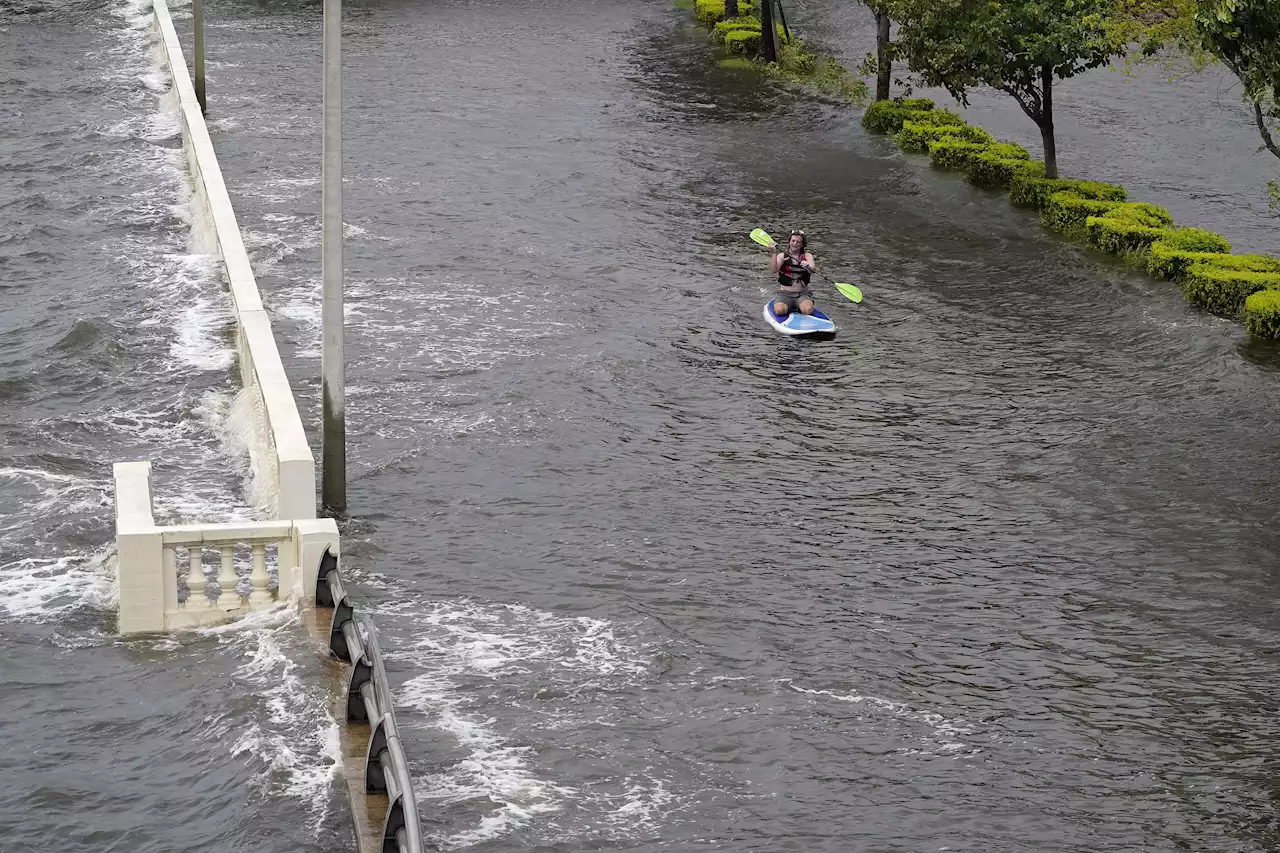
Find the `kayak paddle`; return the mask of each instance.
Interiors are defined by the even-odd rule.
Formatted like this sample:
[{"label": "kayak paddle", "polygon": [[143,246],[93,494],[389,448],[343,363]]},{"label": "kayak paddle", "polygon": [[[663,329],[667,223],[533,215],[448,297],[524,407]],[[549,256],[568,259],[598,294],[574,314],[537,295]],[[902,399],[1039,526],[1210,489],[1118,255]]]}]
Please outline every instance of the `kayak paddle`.
[{"label": "kayak paddle", "polygon": [[[815,269],[811,271],[830,283],[843,295],[854,303],[862,303],[863,296],[859,288],[849,283],[836,282]],[[770,235],[762,229],[756,228],[750,234],[750,238],[755,242],[765,247],[776,248],[776,243]]]}]

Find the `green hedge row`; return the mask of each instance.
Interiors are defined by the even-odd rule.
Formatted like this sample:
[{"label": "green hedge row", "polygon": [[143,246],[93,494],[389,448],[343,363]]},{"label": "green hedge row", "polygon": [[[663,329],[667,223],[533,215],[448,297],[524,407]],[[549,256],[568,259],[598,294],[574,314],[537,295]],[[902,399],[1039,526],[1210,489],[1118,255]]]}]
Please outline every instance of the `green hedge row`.
[{"label": "green hedge row", "polygon": [[775,24],[778,34],[781,54],[777,63],[765,64],[752,58],[759,50],[762,37],[757,0],[738,0],[738,16],[726,20],[724,0],[677,0],[677,5],[693,9],[695,18],[708,29],[712,40],[725,46],[732,56],[721,60],[722,66],[754,70],[840,98],[847,102],[865,103],[869,92],[864,81],[851,74],[832,57],[814,54],[800,38],[791,33],[790,39],[780,23]]},{"label": "green hedge row", "polygon": [[1176,226],[1167,210],[1152,204],[1129,201],[1124,187],[1071,178],[1046,179],[1043,162],[1033,161],[1023,147],[995,140],[986,130],[967,124],[958,116],[923,98],[901,99],[874,102],[864,113],[861,124],[871,131],[891,135],[905,151],[928,152],[933,167],[964,172],[966,179],[977,186],[1007,190],[1011,203],[1036,210],[1045,227],[1119,257],[1155,276],[1176,283],[1189,301],[1213,313],[1242,320],[1250,335],[1280,339],[1280,259],[1267,255],[1234,255],[1226,238],[1201,229]]}]

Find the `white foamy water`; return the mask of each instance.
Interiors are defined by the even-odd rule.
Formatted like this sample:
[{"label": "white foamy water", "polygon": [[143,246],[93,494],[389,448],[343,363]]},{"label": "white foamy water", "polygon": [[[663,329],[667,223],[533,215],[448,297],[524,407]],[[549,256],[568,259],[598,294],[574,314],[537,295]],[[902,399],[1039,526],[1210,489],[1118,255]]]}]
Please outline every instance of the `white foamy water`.
[{"label": "white foamy water", "polygon": [[816,697],[821,697],[845,704],[865,705],[888,717],[922,725],[927,733],[920,737],[918,747],[904,747],[897,751],[903,754],[929,754],[970,755],[979,752],[978,748],[959,739],[974,732],[972,727],[959,721],[952,720],[937,712],[914,708],[907,704],[868,695],[838,693],[831,690],[804,688],[788,681],[784,682],[791,691]]},{"label": "white foamy water", "polygon": [[[614,690],[647,677],[654,652],[646,646],[619,637],[612,623],[586,617],[564,617],[524,606],[465,602],[403,602],[382,610],[416,626],[413,638],[384,642],[389,660],[406,661],[419,673],[404,683],[397,698],[401,728],[423,724],[450,737],[463,757],[415,781],[419,800],[457,806],[469,815],[479,810],[483,813],[460,826],[451,820],[435,841],[446,849],[466,848],[521,831],[538,838],[594,836],[625,837],[654,820],[677,801],[666,778],[625,776],[586,788],[557,780],[538,764],[538,750],[527,730],[504,731],[505,722],[479,707],[478,682],[518,695],[516,705],[530,702],[534,694],[548,689],[572,692],[607,685]],[[533,740],[548,744],[563,740],[557,732],[574,722],[530,706],[516,718],[544,729]]]},{"label": "white foamy water", "polygon": [[261,704],[230,747],[230,756],[254,761],[262,768],[254,783],[263,793],[295,799],[307,812],[312,830],[318,831],[329,817],[331,784],[342,763],[338,724],[327,709],[321,677],[312,685],[303,681],[293,658],[300,654],[312,654],[308,644],[302,640],[294,611],[283,604],[271,610],[259,611],[233,624],[202,630],[202,634],[216,636],[229,652],[239,655],[243,661],[235,670],[235,680]]}]

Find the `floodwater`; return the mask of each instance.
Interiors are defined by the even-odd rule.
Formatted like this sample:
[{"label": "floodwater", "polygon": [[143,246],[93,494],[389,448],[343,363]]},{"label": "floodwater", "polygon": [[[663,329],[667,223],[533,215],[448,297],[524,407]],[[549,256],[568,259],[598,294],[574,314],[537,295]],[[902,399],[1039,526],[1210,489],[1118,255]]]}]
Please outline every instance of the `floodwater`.
[{"label": "floodwater", "polygon": [[[1046,233],[1031,216],[861,129],[856,110],[803,101],[716,65],[703,35],[666,2],[555,0],[530,7],[477,0],[348,3],[345,43],[349,519],[344,521],[344,576],[382,633],[427,837],[444,850],[1273,850],[1278,841],[1273,801],[1280,622],[1274,614],[1276,350],[1186,305],[1175,289]],[[221,631],[122,641],[113,635],[110,462],[152,458],[163,518],[249,518],[226,307],[206,252],[207,224],[191,214],[172,105],[145,36],[145,5],[70,3],[5,11],[4,98],[4,306],[0,579],[5,583],[2,827],[15,848],[57,841],[62,850],[350,850],[349,822],[334,780],[325,673],[298,622],[276,613]],[[209,123],[313,446],[318,448],[320,7],[316,2],[208,0]],[[1269,223],[1248,208],[1269,174],[1245,114],[1213,86],[1097,74],[1072,82],[1059,124],[1064,171],[1115,181],[1247,250],[1271,251]],[[770,291],[765,258],[745,236],[758,225],[778,234],[805,227],[820,265],[865,291],[861,306],[815,287],[841,334],[826,344],[783,340],[759,316]],[[855,6],[815,1],[788,11],[790,24],[859,57],[872,31]],[[1034,150],[1034,129],[1009,98],[975,99],[971,119]],[[173,7],[185,39],[190,11]]]}]

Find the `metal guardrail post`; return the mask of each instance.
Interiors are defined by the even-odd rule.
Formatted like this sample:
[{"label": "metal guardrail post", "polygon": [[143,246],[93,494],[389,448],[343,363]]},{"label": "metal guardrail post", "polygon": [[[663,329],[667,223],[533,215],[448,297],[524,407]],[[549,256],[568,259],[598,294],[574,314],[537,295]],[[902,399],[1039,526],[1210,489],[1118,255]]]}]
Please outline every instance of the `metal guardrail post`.
[{"label": "metal guardrail post", "polygon": [[[327,548],[321,559],[315,594],[317,607],[332,607],[334,611],[329,628],[329,649],[335,657],[353,664],[347,688],[346,723],[368,723],[372,728],[364,763],[364,788],[367,793],[385,792],[389,799],[381,834],[381,853],[423,853],[420,823],[407,762],[395,720],[393,703],[375,627],[366,620],[357,620],[352,603],[342,584],[336,556]],[[366,636],[362,636],[360,625],[367,627]]]}]

